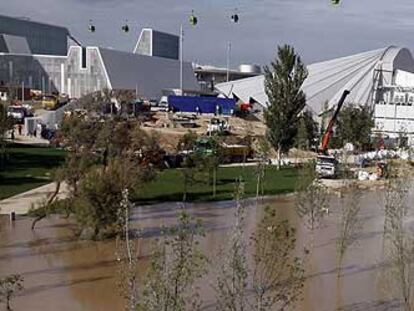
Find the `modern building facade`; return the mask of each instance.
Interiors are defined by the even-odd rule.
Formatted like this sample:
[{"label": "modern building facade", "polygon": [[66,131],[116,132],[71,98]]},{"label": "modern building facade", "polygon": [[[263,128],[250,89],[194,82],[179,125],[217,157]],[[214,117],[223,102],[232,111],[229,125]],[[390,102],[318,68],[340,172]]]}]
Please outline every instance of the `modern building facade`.
[{"label": "modern building facade", "polygon": [[[26,19],[9,17],[0,15],[0,34],[16,37],[19,37],[26,40],[31,54],[42,55],[67,56],[68,48],[67,37],[69,33],[67,28],[36,22]],[[4,37],[0,41],[0,52],[5,53],[14,53],[13,48],[12,50],[4,44]]]},{"label": "modern building facade", "polygon": [[[163,94],[164,90],[178,89],[180,85],[180,64],[178,60],[177,43],[174,36],[154,31],[151,32],[150,56],[143,53],[132,53],[97,47],[71,46],[68,50],[67,45],[69,33],[65,28],[46,25],[30,21],[5,17],[0,17],[0,85],[23,86],[29,88],[40,90],[45,94],[54,92],[65,93],[72,97],[78,98],[89,93],[105,89],[116,90],[137,90],[138,96],[148,99],[159,99]],[[183,89],[199,90],[199,86],[193,71],[191,63],[183,62]],[[147,36],[145,29],[140,38]],[[1,26],[9,21],[8,27]]]},{"label": "modern building facade", "polygon": [[141,32],[140,36],[134,50],[134,53],[137,54],[149,56],[155,56],[164,58],[168,58],[178,60],[179,58],[179,51],[180,47],[179,40],[179,36],[170,34],[163,32],[158,31],[148,28],[144,28]]},{"label": "modern building facade", "polygon": [[[346,104],[365,105],[372,107],[374,114],[376,131],[391,138],[396,138],[403,134],[409,136],[410,142],[414,145],[414,60],[410,51],[405,48],[391,46],[386,48],[313,64],[307,66],[308,76],[302,87],[307,97],[307,108],[313,112],[316,118],[335,107],[345,88],[351,92],[347,99]],[[237,98],[245,102],[255,103],[264,109],[268,106],[268,100],[264,87],[264,75],[216,85],[217,90],[224,94]]]},{"label": "modern building facade", "polygon": [[212,66],[194,64],[194,71],[199,82],[202,90],[207,91],[212,91],[215,89],[215,85],[221,83],[257,76],[261,74],[261,70],[260,66],[256,65],[240,65],[238,69],[230,69]]}]

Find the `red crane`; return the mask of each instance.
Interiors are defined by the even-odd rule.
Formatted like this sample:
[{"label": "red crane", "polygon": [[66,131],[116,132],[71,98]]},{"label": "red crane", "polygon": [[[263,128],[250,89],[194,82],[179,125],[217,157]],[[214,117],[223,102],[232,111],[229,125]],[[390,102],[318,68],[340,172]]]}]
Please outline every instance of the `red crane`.
[{"label": "red crane", "polygon": [[319,152],[321,154],[326,154],[328,147],[329,142],[333,134],[333,129],[335,125],[340,111],[347,97],[350,93],[350,91],[345,89],[338,103],[335,111],[330,121],[322,138],[321,145]]}]

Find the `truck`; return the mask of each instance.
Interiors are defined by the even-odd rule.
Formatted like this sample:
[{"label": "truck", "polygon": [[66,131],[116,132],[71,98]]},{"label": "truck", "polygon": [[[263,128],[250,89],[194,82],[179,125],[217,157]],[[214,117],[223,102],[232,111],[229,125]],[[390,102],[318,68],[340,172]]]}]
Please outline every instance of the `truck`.
[{"label": "truck", "polygon": [[213,139],[209,138],[200,138],[195,142],[195,146],[193,152],[201,156],[211,156],[217,154],[219,157],[221,163],[241,163],[246,161],[252,155],[252,151],[250,147],[245,145],[239,144],[231,144],[221,143],[217,146]]},{"label": "truck", "polygon": [[221,115],[219,114],[229,115],[233,114],[236,107],[236,99],[213,97],[215,96],[185,96],[169,95],[168,100],[169,109],[175,112],[180,112],[200,114],[210,114]]},{"label": "truck", "polygon": [[333,134],[333,129],[335,125],[343,105],[347,97],[351,92],[345,89],[338,103],[334,113],[328,124],[327,128],[323,136],[321,141],[321,145],[319,149],[319,154],[316,163],[315,170],[318,176],[324,178],[335,178],[338,173],[338,162],[336,158],[327,154],[328,146],[331,138]]},{"label": "truck", "polygon": [[42,104],[42,108],[46,110],[55,110],[57,109],[68,102],[69,100],[68,96],[64,94],[60,95],[56,94],[47,94],[49,95],[44,95],[41,102]]},{"label": "truck", "polygon": [[229,134],[230,132],[230,127],[228,121],[228,120],[220,118],[212,118],[209,123],[208,126],[207,131],[207,135],[218,134]]},{"label": "truck", "polygon": [[31,117],[33,116],[33,112],[28,107],[20,105],[12,105],[7,107],[7,116],[10,117],[15,120],[16,123],[23,124],[26,117]]}]

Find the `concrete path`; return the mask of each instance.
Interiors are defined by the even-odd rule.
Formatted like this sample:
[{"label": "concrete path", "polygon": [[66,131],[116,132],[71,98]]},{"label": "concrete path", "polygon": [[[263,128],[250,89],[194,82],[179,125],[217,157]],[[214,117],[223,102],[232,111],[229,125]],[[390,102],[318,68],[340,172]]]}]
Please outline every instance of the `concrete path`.
[{"label": "concrete path", "polygon": [[29,145],[48,146],[50,145],[50,142],[47,140],[43,139],[39,137],[29,136],[23,135],[19,135],[18,136],[17,131],[14,132],[16,132],[14,140],[9,139],[5,139],[9,142],[12,143]]},{"label": "concrete path", "polygon": [[[46,199],[54,192],[56,187],[55,183],[51,183],[35,189],[34,189],[0,201],[0,214],[9,214],[14,211],[16,214],[21,215],[27,214],[32,205],[36,205]],[[66,197],[68,193],[68,188],[66,184],[62,184],[58,196],[58,198],[62,199]]]}]

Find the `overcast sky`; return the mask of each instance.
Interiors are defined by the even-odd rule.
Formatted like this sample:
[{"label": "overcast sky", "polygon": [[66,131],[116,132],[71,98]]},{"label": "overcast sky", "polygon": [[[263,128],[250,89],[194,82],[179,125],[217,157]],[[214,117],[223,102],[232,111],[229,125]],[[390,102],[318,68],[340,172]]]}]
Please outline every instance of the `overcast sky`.
[{"label": "overcast sky", "polygon": [[[0,0],[0,14],[15,16],[24,16],[36,20],[68,27],[72,34],[84,44],[103,46],[123,50],[132,50],[143,26],[178,34],[180,23],[184,22],[185,32],[184,54],[186,59],[204,64],[225,65],[227,45],[230,41],[232,46],[231,62],[233,66],[243,63],[267,64],[273,58],[277,45],[287,43],[294,45],[306,63],[323,60],[379,48],[394,44],[412,48],[411,42],[414,38],[414,0],[342,0],[340,7],[333,7],[328,0],[7,0]],[[196,27],[189,26],[188,17],[193,9],[200,22]],[[120,29],[127,18],[132,30],[129,34],[122,33]],[[97,28],[96,33],[90,34],[87,29],[89,19],[93,20]],[[237,9],[240,19],[239,24],[231,23],[230,16]]]}]

